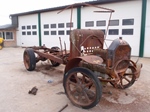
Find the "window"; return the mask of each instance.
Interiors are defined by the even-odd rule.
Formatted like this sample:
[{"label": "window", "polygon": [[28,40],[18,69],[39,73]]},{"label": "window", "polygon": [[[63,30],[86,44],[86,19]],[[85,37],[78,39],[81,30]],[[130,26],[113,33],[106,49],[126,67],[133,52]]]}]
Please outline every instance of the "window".
[{"label": "window", "polygon": [[49,35],[49,31],[44,31],[44,35]]},{"label": "window", "polygon": [[22,32],[22,35],[26,35],[26,32]]},{"label": "window", "polygon": [[109,26],[118,26],[119,24],[119,20],[110,20]]},{"label": "window", "polygon": [[51,35],[56,35],[56,31],[51,31]]},{"label": "window", "polygon": [[118,29],[110,29],[109,31],[109,35],[118,35],[119,31]]},{"label": "window", "polygon": [[22,26],[22,30],[26,29],[26,27],[24,26]]},{"label": "window", "polygon": [[32,31],[32,35],[37,35],[37,32],[36,31]]},{"label": "window", "polygon": [[58,28],[64,28],[64,23],[59,23],[58,26]]},{"label": "window", "polygon": [[123,19],[122,24],[123,25],[134,25],[134,19]]},{"label": "window", "polygon": [[70,35],[70,30],[67,30],[66,33],[68,35]]},{"label": "window", "polygon": [[106,26],[106,21],[97,21],[96,24],[96,26]]},{"label": "window", "polygon": [[68,28],[73,27],[73,23],[66,23],[66,27]]},{"label": "window", "polygon": [[49,24],[44,24],[44,29],[48,29],[49,28]]},{"label": "window", "polygon": [[133,35],[133,29],[122,29],[122,35]]},{"label": "window", "polygon": [[31,32],[29,31],[28,30],[27,35],[31,35]]},{"label": "window", "polygon": [[93,27],[94,25],[94,21],[87,21],[86,23],[85,21],[85,26],[88,27]]},{"label": "window", "polygon": [[27,29],[31,29],[31,26],[27,26]]},{"label": "window", "polygon": [[13,32],[6,32],[6,38],[4,39],[13,39]]},{"label": "window", "polygon": [[56,24],[51,24],[51,28],[56,28]]},{"label": "window", "polygon": [[36,25],[32,25],[32,29],[36,29]]},{"label": "window", "polygon": [[62,31],[58,31],[59,36],[60,35],[64,35],[64,31],[60,30]]}]

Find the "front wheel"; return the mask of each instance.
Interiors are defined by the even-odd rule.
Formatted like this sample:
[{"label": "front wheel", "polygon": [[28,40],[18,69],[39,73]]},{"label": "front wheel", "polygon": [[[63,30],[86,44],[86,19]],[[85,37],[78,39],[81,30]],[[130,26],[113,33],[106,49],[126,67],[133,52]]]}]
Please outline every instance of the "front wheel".
[{"label": "front wheel", "polygon": [[117,84],[112,82],[109,83],[114,87],[121,89],[125,89],[133,85],[136,79],[136,76],[135,75],[136,69],[132,63],[129,63],[129,64],[126,70],[124,71],[116,70],[117,75],[118,73],[119,78],[119,82]]},{"label": "front wheel", "polygon": [[102,88],[101,84],[99,80],[94,74],[92,71],[86,68],[81,67],[77,67],[68,71],[64,76],[64,86],[65,92],[67,96],[73,104],[77,106],[82,108],[87,109],[91,108],[97,105],[98,104],[100,99],[102,95]]}]

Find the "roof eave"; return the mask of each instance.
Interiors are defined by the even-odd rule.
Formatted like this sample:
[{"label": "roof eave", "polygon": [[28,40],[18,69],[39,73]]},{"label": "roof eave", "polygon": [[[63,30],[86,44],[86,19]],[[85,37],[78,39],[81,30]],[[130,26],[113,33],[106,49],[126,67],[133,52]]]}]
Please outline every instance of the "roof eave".
[{"label": "roof eave", "polygon": [[[51,8],[44,9],[32,11],[20,13],[12,14],[9,16],[20,16],[34,14],[45,12],[52,11],[61,10],[71,5],[66,5],[64,6],[63,6]],[[101,1],[95,1],[85,2],[83,3],[94,5],[103,4],[108,3],[119,2],[126,1],[130,1],[128,0],[103,0]],[[75,7],[86,6],[81,3],[76,3],[78,4],[74,4],[74,8]]]}]

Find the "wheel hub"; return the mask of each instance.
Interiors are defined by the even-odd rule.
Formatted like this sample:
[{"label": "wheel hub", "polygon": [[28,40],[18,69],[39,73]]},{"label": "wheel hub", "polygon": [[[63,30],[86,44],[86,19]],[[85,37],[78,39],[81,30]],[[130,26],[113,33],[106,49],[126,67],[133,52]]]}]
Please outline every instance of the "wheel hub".
[{"label": "wheel hub", "polygon": [[77,86],[76,89],[78,93],[81,93],[83,90],[84,89],[80,86]]}]

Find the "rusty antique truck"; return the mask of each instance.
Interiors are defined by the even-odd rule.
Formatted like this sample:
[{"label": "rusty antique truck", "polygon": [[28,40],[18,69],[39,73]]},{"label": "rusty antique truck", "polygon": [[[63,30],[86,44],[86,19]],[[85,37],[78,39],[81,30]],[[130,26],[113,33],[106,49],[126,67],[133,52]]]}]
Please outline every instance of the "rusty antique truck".
[{"label": "rusty antique truck", "polygon": [[56,47],[48,48],[44,46],[36,47],[30,47],[25,49],[23,56],[25,66],[28,71],[32,71],[35,69],[37,61],[44,61],[48,59],[54,67],[58,66],[61,64],[65,64],[63,83],[64,89],[67,96],[74,105],[82,108],[87,109],[94,107],[98,104],[102,95],[102,84],[107,84],[108,82],[114,87],[120,89],[124,89],[129,87],[133,85],[135,81],[139,78],[142,65],[132,61],[131,58],[131,48],[129,44],[124,40],[121,37],[114,40],[107,49],[103,49],[105,39],[103,31],[96,29],[97,30],[89,29],[73,29],[70,34],[70,50],[62,49],[62,44],[60,47]]}]

